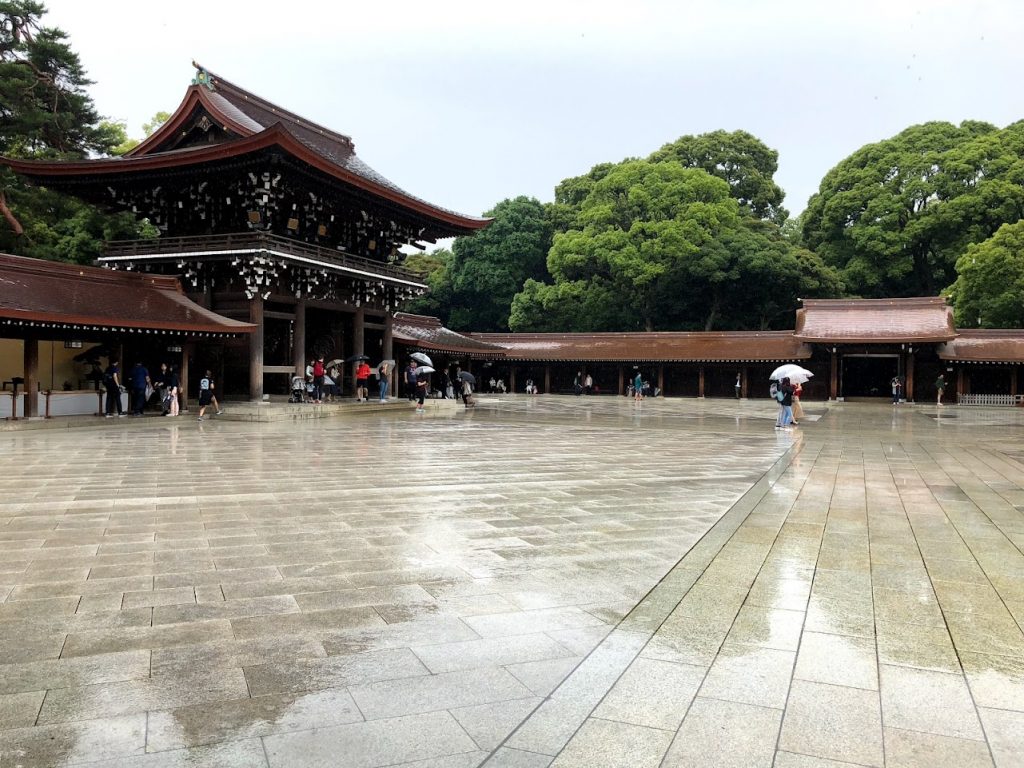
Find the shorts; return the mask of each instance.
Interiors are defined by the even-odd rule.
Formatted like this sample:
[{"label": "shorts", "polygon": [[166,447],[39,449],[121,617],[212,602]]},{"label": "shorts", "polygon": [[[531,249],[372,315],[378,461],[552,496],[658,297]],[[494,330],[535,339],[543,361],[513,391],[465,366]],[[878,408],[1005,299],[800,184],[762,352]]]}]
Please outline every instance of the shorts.
[{"label": "shorts", "polygon": [[209,405],[212,401],[213,397],[212,390],[201,390],[199,394],[199,405],[204,406]]},{"label": "shorts", "polygon": [[359,378],[361,379],[357,379],[357,387],[362,388],[364,388],[368,386],[368,379],[366,378]]}]

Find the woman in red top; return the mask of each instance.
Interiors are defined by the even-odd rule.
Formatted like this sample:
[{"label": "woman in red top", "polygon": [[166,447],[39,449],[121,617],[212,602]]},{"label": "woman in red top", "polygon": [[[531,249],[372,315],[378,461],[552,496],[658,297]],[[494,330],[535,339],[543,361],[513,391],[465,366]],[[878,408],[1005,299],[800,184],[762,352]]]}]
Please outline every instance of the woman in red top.
[{"label": "woman in red top", "polygon": [[359,363],[356,372],[356,387],[357,401],[367,401],[368,395],[368,382],[371,372],[370,365],[364,360]]}]

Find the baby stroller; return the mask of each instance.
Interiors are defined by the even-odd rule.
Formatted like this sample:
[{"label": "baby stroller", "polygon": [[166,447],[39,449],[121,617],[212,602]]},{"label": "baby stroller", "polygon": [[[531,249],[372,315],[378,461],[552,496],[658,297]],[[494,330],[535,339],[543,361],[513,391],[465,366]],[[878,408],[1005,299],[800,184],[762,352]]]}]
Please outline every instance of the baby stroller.
[{"label": "baby stroller", "polygon": [[292,393],[289,399],[289,403],[301,403],[305,401],[306,385],[304,377],[297,375],[291,379],[291,387]]}]

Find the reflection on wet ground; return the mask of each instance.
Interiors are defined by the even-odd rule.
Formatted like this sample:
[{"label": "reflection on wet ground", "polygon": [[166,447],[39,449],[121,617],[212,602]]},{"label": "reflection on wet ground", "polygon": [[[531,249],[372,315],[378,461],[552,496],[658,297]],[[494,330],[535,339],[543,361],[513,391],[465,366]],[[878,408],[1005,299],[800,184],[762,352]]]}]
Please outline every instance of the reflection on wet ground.
[{"label": "reflection on wet ground", "polygon": [[800,430],[777,432],[770,402],[630,401],[623,398],[483,398],[480,408],[447,416],[389,413],[305,423],[114,423],[101,429],[7,433],[0,463],[0,765],[211,766],[639,766],[1020,765],[1024,754],[1024,447],[1018,410],[852,405],[814,408]]}]

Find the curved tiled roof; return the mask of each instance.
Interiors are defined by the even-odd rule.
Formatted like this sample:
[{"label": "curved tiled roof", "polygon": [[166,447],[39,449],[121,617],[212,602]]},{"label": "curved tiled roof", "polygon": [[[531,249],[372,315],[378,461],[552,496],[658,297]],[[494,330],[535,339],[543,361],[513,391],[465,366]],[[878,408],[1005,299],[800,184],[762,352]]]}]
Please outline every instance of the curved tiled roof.
[{"label": "curved tiled roof", "polygon": [[[172,116],[153,134],[124,156],[80,161],[37,161],[0,158],[1,163],[22,174],[45,183],[63,177],[88,177],[176,167],[236,156],[274,145],[332,177],[377,196],[409,212],[432,220],[432,237],[444,237],[470,233],[488,226],[491,218],[466,215],[433,204],[404,190],[376,171],[357,156],[351,139],[281,108],[196,65],[203,84],[193,84]],[[193,152],[171,149],[198,109],[205,110],[225,131],[228,138],[220,143],[196,147]]]},{"label": "curved tiled roof", "polygon": [[1024,362],[1024,329],[987,329],[971,330],[965,329],[959,331],[956,338],[939,346],[938,351],[939,357],[944,360],[964,362]]},{"label": "curved tiled roof", "polygon": [[252,332],[256,326],[221,316],[196,304],[185,296],[176,277],[114,271],[107,269],[0,254],[0,323],[9,326],[36,326],[71,330],[80,328],[168,332],[203,335],[214,334],[238,335]]},{"label": "curved tiled roof", "polygon": [[611,333],[545,333],[473,334],[474,338],[502,346],[505,350],[505,357],[510,360],[635,362],[640,361],[706,361],[710,362],[775,361],[806,359],[811,356],[811,347],[794,338],[792,331],[774,331],[756,332],[739,331],[735,332],[633,332]]},{"label": "curved tiled roof", "polygon": [[948,341],[956,335],[951,308],[943,297],[921,297],[917,298],[817,300],[804,300],[802,309],[798,309],[795,336],[800,340],[830,343],[886,343],[908,341]]},{"label": "curved tiled roof", "polygon": [[455,332],[443,326],[438,318],[399,312],[395,314],[393,325],[393,338],[406,344],[427,350],[484,356],[503,356],[505,349],[501,346]]}]

